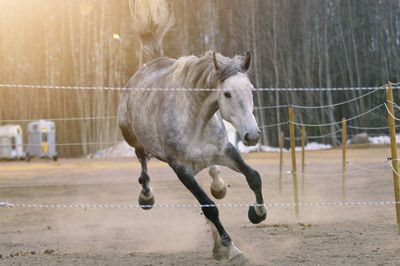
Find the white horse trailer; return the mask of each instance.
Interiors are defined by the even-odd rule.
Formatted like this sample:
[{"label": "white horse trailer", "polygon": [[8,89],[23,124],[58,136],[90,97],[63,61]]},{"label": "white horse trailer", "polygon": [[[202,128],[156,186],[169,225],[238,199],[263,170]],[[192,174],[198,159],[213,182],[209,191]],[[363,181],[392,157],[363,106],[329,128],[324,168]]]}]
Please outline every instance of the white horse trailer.
[{"label": "white horse trailer", "polygon": [[28,124],[28,149],[26,157],[28,161],[33,157],[44,158],[50,158],[57,162],[58,157],[56,150],[56,133],[55,126],[54,122],[45,120],[38,120]]},{"label": "white horse trailer", "polygon": [[23,133],[20,125],[5,125],[0,127],[0,159],[21,159],[25,157],[25,153],[23,147]]}]

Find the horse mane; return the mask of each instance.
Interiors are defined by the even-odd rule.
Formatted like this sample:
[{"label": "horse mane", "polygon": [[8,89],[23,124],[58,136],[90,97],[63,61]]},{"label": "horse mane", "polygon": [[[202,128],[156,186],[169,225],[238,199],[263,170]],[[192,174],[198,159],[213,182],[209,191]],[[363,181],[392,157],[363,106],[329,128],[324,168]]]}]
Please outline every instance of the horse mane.
[{"label": "horse mane", "polygon": [[218,53],[217,52],[216,56],[219,67],[216,71],[213,61],[213,51],[208,51],[203,56],[199,57],[193,55],[181,57],[177,59],[172,67],[172,80],[177,84],[186,88],[215,88],[220,84],[226,80],[226,79],[239,73],[245,73],[242,67],[244,57],[236,55],[232,58],[226,57]]}]

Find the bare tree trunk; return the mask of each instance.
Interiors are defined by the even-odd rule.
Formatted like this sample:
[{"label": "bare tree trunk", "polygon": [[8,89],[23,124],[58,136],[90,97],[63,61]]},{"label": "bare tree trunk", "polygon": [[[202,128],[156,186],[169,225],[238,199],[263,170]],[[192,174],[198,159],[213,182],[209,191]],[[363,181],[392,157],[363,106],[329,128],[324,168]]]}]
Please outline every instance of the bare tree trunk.
[{"label": "bare tree trunk", "polygon": [[[327,23],[325,20],[324,27],[324,45],[325,49],[324,53],[325,57],[325,66],[326,80],[326,84],[327,88],[332,88],[332,83],[330,65],[329,47],[328,32]],[[335,129],[335,125],[331,124],[333,125],[328,126],[330,127],[331,139],[331,144],[335,146],[336,146],[337,142],[336,134],[333,132],[337,131]],[[331,108],[327,109],[329,120],[330,124],[331,123],[335,122],[334,113],[334,108]],[[332,105],[333,104],[332,95],[332,91],[326,92],[327,96],[327,101],[328,105]]]},{"label": "bare tree trunk", "polygon": [[[273,61],[274,76],[275,84],[275,88],[279,88],[279,82],[280,78],[279,73],[278,59],[277,34],[277,22],[276,24],[277,17],[276,19],[277,11],[276,4],[275,0],[272,0],[272,29],[273,33],[272,37],[273,41],[273,58],[272,63]],[[276,109],[276,121],[278,124],[281,123],[280,111],[281,111],[279,107],[278,106]],[[276,92],[275,95],[275,102],[277,106],[281,105],[280,100],[280,92]],[[280,125],[278,125],[276,131],[276,136],[279,136],[282,129]]]},{"label": "bare tree trunk", "polygon": [[[257,1],[253,0],[249,3],[251,3],[251,13],[252,11],[251,20],[252,41],[252,45],[251,45],[253,53],[253,65],[255,69],[255,85],[258,89],[261,85],[261,70],[259,64],[259,58],[257,40],[258,33],[258,29],[255,20],[257,16],[258,5]],[[259,124],[262,125],[266,123],[265,114],[264,110],[259,109]],[[263,96],[261,92],[256,92],[257,102],[258,100],[258,106],[264,106]],[[264,144],[268,144],[268,138],[267,131],[265,128],[262,132],[262,141]]]}]

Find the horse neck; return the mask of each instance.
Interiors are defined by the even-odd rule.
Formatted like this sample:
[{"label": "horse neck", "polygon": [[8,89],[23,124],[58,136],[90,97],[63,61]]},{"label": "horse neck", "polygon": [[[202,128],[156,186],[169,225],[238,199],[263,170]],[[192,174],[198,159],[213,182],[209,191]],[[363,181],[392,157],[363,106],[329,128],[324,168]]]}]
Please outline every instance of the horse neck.
[{"label": "horse neck", "polygon": [[[182,69],[178,73],[185,73],[185,75],[181,75],[180,80],[181,84],[184,88],[219,88],[219,83],[215,69],[213,64],[211,58],[206,58],[186,57],[181,59],[189,61],[181,65]],[[190,118],[195,125],[196,133],[201,133],[207,125],[212,117],[218,109],[218,94],[217,89],[213,90],[199,91],[189,91],[186,93],[189,109],[190,109],[189,113]]]},{"label": "horse neck", "polygon": [[196,134],[198,133],[200,134],[207,125],[211,119],[218,109],[218,91],[208,91],[206,92],[190,92],[189,101],[190,99],[192,108],[191,112],[196,125]]}]

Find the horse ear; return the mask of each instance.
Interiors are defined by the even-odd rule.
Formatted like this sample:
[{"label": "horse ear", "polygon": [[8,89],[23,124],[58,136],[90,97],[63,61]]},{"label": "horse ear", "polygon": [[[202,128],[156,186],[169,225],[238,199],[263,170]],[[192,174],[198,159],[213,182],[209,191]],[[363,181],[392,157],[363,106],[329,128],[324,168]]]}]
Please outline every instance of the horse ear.
[{"label": "horse ear", "polygon": [[251,61],[251,54],[252,53],[248,52],[247,51],[246,56],[242,64],[242,69],[243,71],[247,71],[250,67]]},{"label": "horse ear", "polygon": [[218,62],[216,58],[216,54],[214,50],[213,53],[213,60],[214,66],[216,71],[218,71],[220,68],[218,64]]}]

